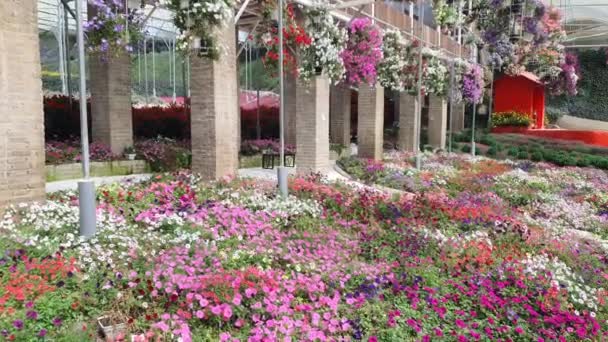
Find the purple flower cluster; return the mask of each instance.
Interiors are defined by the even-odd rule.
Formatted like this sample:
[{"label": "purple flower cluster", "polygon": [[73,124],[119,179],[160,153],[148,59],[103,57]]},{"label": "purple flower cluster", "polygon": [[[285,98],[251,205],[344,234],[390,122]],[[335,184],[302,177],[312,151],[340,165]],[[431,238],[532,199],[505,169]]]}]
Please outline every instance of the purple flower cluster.
[{"label": "purple flower cluster", "polygon": [[483,94],[484,82],[483,71],[480,65],[476,64],[472,64],[467,67],[466,71],[462,77],[462,92],[464,100],[470,103],[478,103],[481,101]]},{"label": "purple flower cluster", "polygon": [[143,26],[143,17],[139,11],[135,10],[126,9],[122,0],[112,0],[108,1],[98,0],[88,0],[89,8],[96,14],[82,24],[87,36],[90,50],[100,52],[105,55],[112,52],[116,52],[123,48],[127,52],[133,52],[132,41],[136,41]]},{"label": "purple flower cluster", "polygon": [[356,86],[363,82],[373,86],[376,83],[377,77],[377,67],[383,57],[382,46],[383,39],[381,31],[377,26],[373,24],[369,18],[355,18],[350,22],[348,27],[349,37],[346,48],[341,54],[346,70],[346,79],[349,84]]}]

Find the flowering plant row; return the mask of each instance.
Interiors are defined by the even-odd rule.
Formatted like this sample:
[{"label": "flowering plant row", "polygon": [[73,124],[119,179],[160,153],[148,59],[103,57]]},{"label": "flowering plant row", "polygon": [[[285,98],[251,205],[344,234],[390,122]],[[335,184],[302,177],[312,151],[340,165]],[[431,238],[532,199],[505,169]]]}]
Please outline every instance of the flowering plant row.
[{"label": "flowering plant row", "polygon": [[493,113],[491,119],[491,127],[509,126],[524,127],[529,127],[532,123],[532,119],[528,114],[512,111],[508,112],[503,112]]},{"label": "flowering plant row", "polygon": [[352,180],[334,184],[315,175],[290,179],[290,198],[278,200],[274,183],[259,180],[227,178],[215,183],[206,183],[190,173],[161,174],[146,182],[104,185],[98,189],[97,234],[89,240],[78,238],[77,193],[52,193],[46,203],[12,207],[0,221],[1,246],[6,252],[0,258],[0,333],[8,340],[96,340],[91,324],[102,315],[125,325],[117,339],[143,341],[243,341],[290,340],[309,341],[360,340],[364,341],[601,340],[608,336],[606,297],[608,270],[604,248],[608,247],[597,235],[606,236],[606,174],[593,169],[558,168],[545,164],[501,162],[467,156],[425,154],[422,171],[415,168],[412,154],[389,154],[385,162],[349,160],[348,171],[401,190],[392,194]]}]

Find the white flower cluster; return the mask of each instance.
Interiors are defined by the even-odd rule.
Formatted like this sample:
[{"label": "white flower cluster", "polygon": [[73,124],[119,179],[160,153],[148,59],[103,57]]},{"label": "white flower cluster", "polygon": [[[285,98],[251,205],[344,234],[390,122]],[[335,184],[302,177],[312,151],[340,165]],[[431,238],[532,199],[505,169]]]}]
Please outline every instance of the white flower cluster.
[{"label": "white flower cluster", "polygon": [[570,229],[580,230],[594,232],[598,232],[603,225],[601,220],[595,213],[595,209],[589,202],[577,202],[554,195],[546,195],[541,197],[542,201],[534,201],[530,206],[532,210],[524,212],[524,218],[527,223],[537,225],[545,228],[560,235]]},{"label": "white flower cluster", "polygon": [[437,57],[432,57],[427,60],[426,68],[424,68],[423,81],[423,88],[424,92],[428,94],[432,94],[438,96],[442,96],[446,95],[447,87],[448,89],[449,76],[447,68]]},{"label": "white flower cluster", "polygon": [[288,224],[293,218],[304,215],[315,218],[320,216],[322,212],[322,206],[316,201],[308,199],[301,199],[295,196],[291,195],[284,199],[277,197],[272,197],[263,193],[257,192],[250,195],[241,196],[241,194],[237,192],[232,195],[230,199],[223,202],[224,204],[240,205],[248,209],[264,211],[274,216],[275,220],[279,223],[284,224]]},{"label": "white flower cluster", "polygon": [[306,46],[301,49],[301,66],[299,70],[300,77],[305,80],[310,80],[318,71],[322,71],[331,80],[336,83],[343,79],[345,69],[341,53],[346,48],[347,34],[346,30],[336,23],[326,7],[310,7],[307,10],[308,23],[307,21],[306,29],[312,41],[310,45]]},{"label": "white flower cluster", "polygon": [[393,30],[388,30],[384,32],[383,43],[383,53],[384,57],[378,66],[378,80],[383,87],[397,91],[403,91],[405,87],[402,75],[407,63],[407,42],[399,31]]},{"label": "white flower cluster", "polygon": [[587,285],[582,277],[574,272],[568,265],[561,261],[556,257],[551,258],[544,254],[531,256],[529,254],[526,259],[522,260],[522,264],[525,266],[524,272],[531,275],[535,276],[546,272],[550,273],[552,280],[552,285],[558,288],[562,286],[566,288],[572,301],[576,304],[583,306],[591,310],[597,310],[598,299],[597,294],[598,290]]}]

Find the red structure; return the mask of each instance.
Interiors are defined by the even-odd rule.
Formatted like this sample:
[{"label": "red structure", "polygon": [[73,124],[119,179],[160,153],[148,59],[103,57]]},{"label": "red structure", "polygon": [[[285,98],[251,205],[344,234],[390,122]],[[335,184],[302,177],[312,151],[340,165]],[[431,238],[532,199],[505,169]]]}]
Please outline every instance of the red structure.
[{"label": "red structure", "polygon": [[527,114],[532,118],[535,123],[534,128],[540,129],[544,127],[545,103],[545,93],[544,86],[537,76],[529,72],[523,72],[522,74],[515,76],[506,75],[502,77],[494,82],[494,112],[499,112],[514,111]]}]

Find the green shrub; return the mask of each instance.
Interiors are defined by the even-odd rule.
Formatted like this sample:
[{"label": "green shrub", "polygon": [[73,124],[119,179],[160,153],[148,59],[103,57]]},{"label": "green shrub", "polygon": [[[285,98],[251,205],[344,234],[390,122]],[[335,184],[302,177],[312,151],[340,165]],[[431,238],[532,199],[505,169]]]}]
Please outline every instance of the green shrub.
[{"label": "green shrub", "polygon": [[512,146],[507,150],[507,154],[508,156],[512,156],[514,157],[518,155],[519,151],[518,147],[514,146]]},{"label": "green shrub", "polygon": [[528,159],[529,156],[527,151],[521,151],[517,154],[517,158],[520,159]]},{"label": "green shrub", "polygon": [[532,153],[531,154],[531,160],[538,162],[543,160],[543,155],[541,151],[537,150]]},{"label": "green shrub", "polygon": [[497,142],[494,146],[496,148],[497,152],[502,152],[504,150],[505,146]]},{"label": "green shrub", "polygon": [[471,147],[470,146],[465,144],[461,148],[461,152],[468,153],[472,152],[471,151]]},{"label": "green shrub", "polygon": [[587,167],[591,165],[591,159],[588,157],[590,156],[582,156],[578,158],[576,162],[576,165],[580,167]]},{"label": "green shrub", "polygon": [[489,135],[483,135],[480,139],[480,143],[485,145],[492,146],[496,144],[497,142],[495,138]]},{"label": "green shrub", "polygon": [[491,157],[495,157],[497,154],[497,150],[495,146],[491,146],[487,151],[487,153],[486,154]]}]

